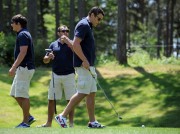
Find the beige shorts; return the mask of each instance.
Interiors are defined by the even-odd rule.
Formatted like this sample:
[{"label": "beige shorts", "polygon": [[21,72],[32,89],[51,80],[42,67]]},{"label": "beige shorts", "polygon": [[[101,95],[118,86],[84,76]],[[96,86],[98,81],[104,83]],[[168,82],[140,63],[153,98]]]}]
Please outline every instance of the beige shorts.
[{"label": "beige shorts", "polygon": [[30,82],[32,78],[35,71],[34,69],[30,70],[28,70],[26,66],[25,68],[23,67],[19,67],[16,69],[16,73],[11,87],[10,95],[14,97],[18,97],[29,98],[29,90]]},{"label": "beige shorts", "polygon": [[76,67],[75,69],[77,76],[78,80],[77,78],[77,90],[79,93],[88,94],[93,93],[91,92],[96,92],[97,90],[96,80],[94,79],[97,79],[97,75],[94,67],[90,67],[90,71],[82,67]]},{"label": "beige shorts", "polygon": [[[57,75],[54,73],[53,72],[49,87],[48,94],[48,99],[50,100],[54,100],[54,92],[55,94],[55,98],[56,100],[60,100],[62,97],[63,92],[64,92],[65,98],[66,100],[70,100],[71,97],[76,93],[75,84],[75,75],[74,73],[67,75]],[[53,81],[54,79],[54,83]]]}]

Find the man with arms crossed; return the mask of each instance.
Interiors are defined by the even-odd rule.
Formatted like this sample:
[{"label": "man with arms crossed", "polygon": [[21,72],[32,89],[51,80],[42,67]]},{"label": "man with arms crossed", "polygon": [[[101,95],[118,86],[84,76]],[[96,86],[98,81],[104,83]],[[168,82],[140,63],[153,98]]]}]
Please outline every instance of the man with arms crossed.
[{"label": "man with arms crossed", "polygon": [[61,127],[65,128],[67,127],[66,118],[70,111],[80,102],[86,97],[86,105],[89,117],[89,121],[88,126],[90,128],[103,128],[104,126],[99,123],[98,122],[95,118],[95,96],[97,89],[96,82],[93,77],[97,78],[97,74],[96,74],[94,66],[95,56],[95,44],[94,37],[92,29],[92,27],[96,27],[104,17],[104,13],[102,9],[98,7],[93,7],[89,12],[87,17],[79,21],[75,28],[74,35],[73,45],[73,49],[76,55],[74,55],[74,65],[76,72],[78,75],[77,88],[77,92],[70,100],[70,101],[62,113],[56,116],[55,119]]},{"label": "man with arms crossed", "polygon": [[27,128],[35,121],[34,117],[30,115],[29,111],[30,111],[29,89],[31,78],[32,78],[35,71],[34,58],[34,48],[32,38],[29,32],[26,28],[27,28],[27,19],[23,16],[20,14],[13,16],[11,21],[12,21],[11,25],[13,29],[13,31],[17,32],[16,44],[15,45],[14,54],[15,60],[12,66],[9,71],[9,75],[13,77],[14,76],[15,76],[13,81],[10,93],[11,96],[15,98],[22,110],[23,114],[23,121],[15,128]]}]

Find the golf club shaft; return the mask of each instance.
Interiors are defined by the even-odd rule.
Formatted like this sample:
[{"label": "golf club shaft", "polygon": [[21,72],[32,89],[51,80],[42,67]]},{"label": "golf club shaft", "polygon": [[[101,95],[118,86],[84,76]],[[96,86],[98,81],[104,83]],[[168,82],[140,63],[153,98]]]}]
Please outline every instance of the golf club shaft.
[{"label": "golf club shaft", "polygon": [[57,114],[56,103],[55,88],[54,79],[54,75],[52,71],[52,74],[53,84],[54,96],[54,108],[55,114]]},{"label": "golf club shaft", "polygon": [[121,115],[120,117],[114,106],[111,102],[107,95],[106,94],[104,90],[101,86],[98,81],[93,75],[90,70],[89,71],[91,75],[94,79],[101,90],[102,90],[105,97],[107,101],[108,101],[115,113],[118,117],[120,119],[122,119]]}]

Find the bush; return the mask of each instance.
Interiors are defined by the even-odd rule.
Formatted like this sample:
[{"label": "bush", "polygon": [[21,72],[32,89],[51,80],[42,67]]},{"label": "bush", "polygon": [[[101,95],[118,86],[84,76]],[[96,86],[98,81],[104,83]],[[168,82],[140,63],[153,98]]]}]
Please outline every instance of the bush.
[{"label": "bush", "polygon": [[13,59],[14,52],[15,36],[11,34],[5,36],[3,32],[1,32],[0,35],[0,51],[1,49],[0,54],[0,64],[3,65],[10,65],[13,63],[14,57]]},{"label": "bush", "polygon": [[145,51],[139,48],[140,49],[135,50],[137,51],[129,57],[128,62],[131,66],[142,66],[147,64],[150,63],[151,60],[149,54]]},{"label": "bush", "polygon": [[116,61],[115,57],[113,56],[111,56],[103,53],[99,55],[98,54],[97,59],[95,64],[97,65],[101,65],[112,62],[112,61]]},{"label": "bush", "polygon": [[45,55],[46,54],[45,49],[48,48],[49,45],[46,40],[41,40],[40,38],[37,42],[37,44],[34,44],[35,58],[35,65],[38,66],[43,66],[44,65],[43,60],[43,58]]}]

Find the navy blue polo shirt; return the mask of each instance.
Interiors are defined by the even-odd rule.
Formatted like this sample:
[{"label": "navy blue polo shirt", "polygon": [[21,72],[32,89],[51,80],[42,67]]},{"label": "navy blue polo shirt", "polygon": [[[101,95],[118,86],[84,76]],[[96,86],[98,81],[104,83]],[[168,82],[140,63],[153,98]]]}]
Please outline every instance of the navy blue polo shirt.
[{"label": "navy blue polo shirt", "polygon": [[[83,18],[83,19],[79,21],[75,28],[74,33],[75,36],[82,39],[81,43],[80,44],[83,52],[85,56],[89,62],[90,66],[94,66],[95,58],[96,58],[95,55],[95,42],[92,28],[92,24],[86,19],[88,18]],[[82,61],[75,53],[74,58],[74,66],[76,67],[80,67],[82,65]]]},{"label": "navy blue polo shirt", "polygon": [[35,69],[34,58],[34,48],[32,38],[28,30],[26,29],[22,29],[17,33],[16,44],[14,51],[14,55],[15,59],[16,60],[20,52],[20,47],[23,46],[28,46],[27,52],[23,60],[20,64],[19,66],[26,67],[26,65],[28,69]]},{"label": "navy blue polo shirt", "polygon": [[50,44],[49,48],[53,50],[53,53],[55,57],[54,56],[54,60],[52,60],[52,69],[55,74],[60,75],[66,75],[76,72],[74,71],[73,62],[73,53],[70,47],[69,48],[67,44],[61,44],[59,40],[59,39],[55,41]]}]

